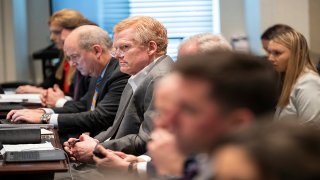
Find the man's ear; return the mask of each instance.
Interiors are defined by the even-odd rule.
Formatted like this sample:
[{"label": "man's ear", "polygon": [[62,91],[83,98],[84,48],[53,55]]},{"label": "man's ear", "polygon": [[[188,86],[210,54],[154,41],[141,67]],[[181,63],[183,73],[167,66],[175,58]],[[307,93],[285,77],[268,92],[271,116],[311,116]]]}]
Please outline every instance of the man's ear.
[{"label": "man's ear", "polygon": [[93,45],[92,47],[93,53],[97,56],[95,57],[100,58],[101,54],[102,56],[103,51],[102,47],[99,45]]},{"label": "man's ear", "polygon": [[155,54],[158,48],[156,42],[154,41],[150,41],[148,44],[148,55],[150,56]]}]

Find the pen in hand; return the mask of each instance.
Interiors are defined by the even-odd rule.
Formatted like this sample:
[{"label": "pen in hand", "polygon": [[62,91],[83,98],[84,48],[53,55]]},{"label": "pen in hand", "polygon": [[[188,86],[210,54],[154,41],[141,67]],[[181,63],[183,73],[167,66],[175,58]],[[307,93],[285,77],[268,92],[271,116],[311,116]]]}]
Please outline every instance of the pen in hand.
[{"label": "pen in hand", "polygon": [[68,142],[70,146],[74,146],[77,142],[80,142],[80,139],[75,139],[74,141],[70,142]]}]

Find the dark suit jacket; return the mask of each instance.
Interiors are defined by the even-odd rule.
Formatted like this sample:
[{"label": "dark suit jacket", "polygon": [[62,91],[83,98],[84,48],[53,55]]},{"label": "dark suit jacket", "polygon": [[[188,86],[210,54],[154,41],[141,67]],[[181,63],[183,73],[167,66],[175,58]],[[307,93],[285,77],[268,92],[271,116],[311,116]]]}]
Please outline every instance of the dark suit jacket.
[{"label": "dark suit jacket", "polygon": [[[129,83],[127,85],[122,95],[118,111],[114,122],[112,126],[105,131],[94,137],[99,140],[105,148],[124,152],[129,154],[140,155],[146,152],[146,144],[149,139],[149,135],[152,128],[153,124],[150,114],[153,109],[153,89],[155,81],[161,77],[169,72],[174,62],[169,56],[165,56],[160,59],[154,64],[152,64],[151,70],[147,75],[146,79],[137,87],[136,91],[132,95],[132,89]],[[112,140],[106,141],[109,137]]]},{"label": "dark suit jacket", "polygon": [[50,69],[50,71],[47,70],[47,76],[42,83],[39,84],[39,86],[44,88],[45,89],[53,87],[54,84],[58,84],[61,89],[63,89],[63,81],[60,80],[60,81],[55,78],[55,74],[59,66],[62,61],[63,57],[63,54],[61,50],[59,53],[60,54],[59,57],[59,62]]},{"label": "dark suit jacket", "polygon": [[88,92],[90,83],[90,76],[85,76],[81,75],[81,74],[77,69],[73,79],[73,83],[71,85],[70,89],[73,89],[73,100],[75,101],[79,101],[81,97],[82,97]]},{"label": "dark suit jacket", "polygon": [[117,111],[121,95],[129,77],[127,74],[120,72],[119,67],[118,61],[116,59],[112,58],[109,63],[106,70],[102,81],[100,85],[99,92],[96,103],[96,107],[94,111],[90,111],[92,100],[95,90],[96,82],[97,78],[91,78],[89,90],[84,97],[81,98],[80,101],[70,101],[65,104],[63,108],[54,108],[55,113],[59,113],[58,119],[58,123],[59,133],[65,133],[72,134],[86,132],[90,132],[91,135],[96,135],[96,134],[112,125]]}]

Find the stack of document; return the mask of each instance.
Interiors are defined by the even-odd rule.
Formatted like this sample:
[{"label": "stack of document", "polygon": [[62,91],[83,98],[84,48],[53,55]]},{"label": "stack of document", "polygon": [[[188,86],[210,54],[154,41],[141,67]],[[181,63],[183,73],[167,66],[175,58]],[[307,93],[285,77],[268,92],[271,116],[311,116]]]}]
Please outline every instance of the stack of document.
[{"label": "stack of document", "polygon": [[2,155],[6,153],[4,152],[15,151],[27,151],[44,150],[53,150],[55,149],[50,142],[44,142],[46,143],[34,144],[25,144],[9,145],[4,144],[3,147],[0,152],[1,152]]},{"label": "stack of document", "polygon": [[0,103],[23,103],[21,102],[28,103],[41,103],[40,94],[0,94]]}]

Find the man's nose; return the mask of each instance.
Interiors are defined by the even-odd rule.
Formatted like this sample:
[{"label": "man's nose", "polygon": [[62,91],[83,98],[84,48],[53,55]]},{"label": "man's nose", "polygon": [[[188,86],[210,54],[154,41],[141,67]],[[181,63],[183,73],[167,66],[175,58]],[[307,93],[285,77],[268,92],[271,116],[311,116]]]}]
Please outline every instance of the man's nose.
[{"label": "man's nose", "polygon": [[117,51],[115,54],[115,58],[118,59],[120,59],[124,57],[124,54],[120,52]]},{"label": "man's nose", "polygon": [[53,41],[54,40],[54,36],[52,32],[50,35],[50,40]]}]

